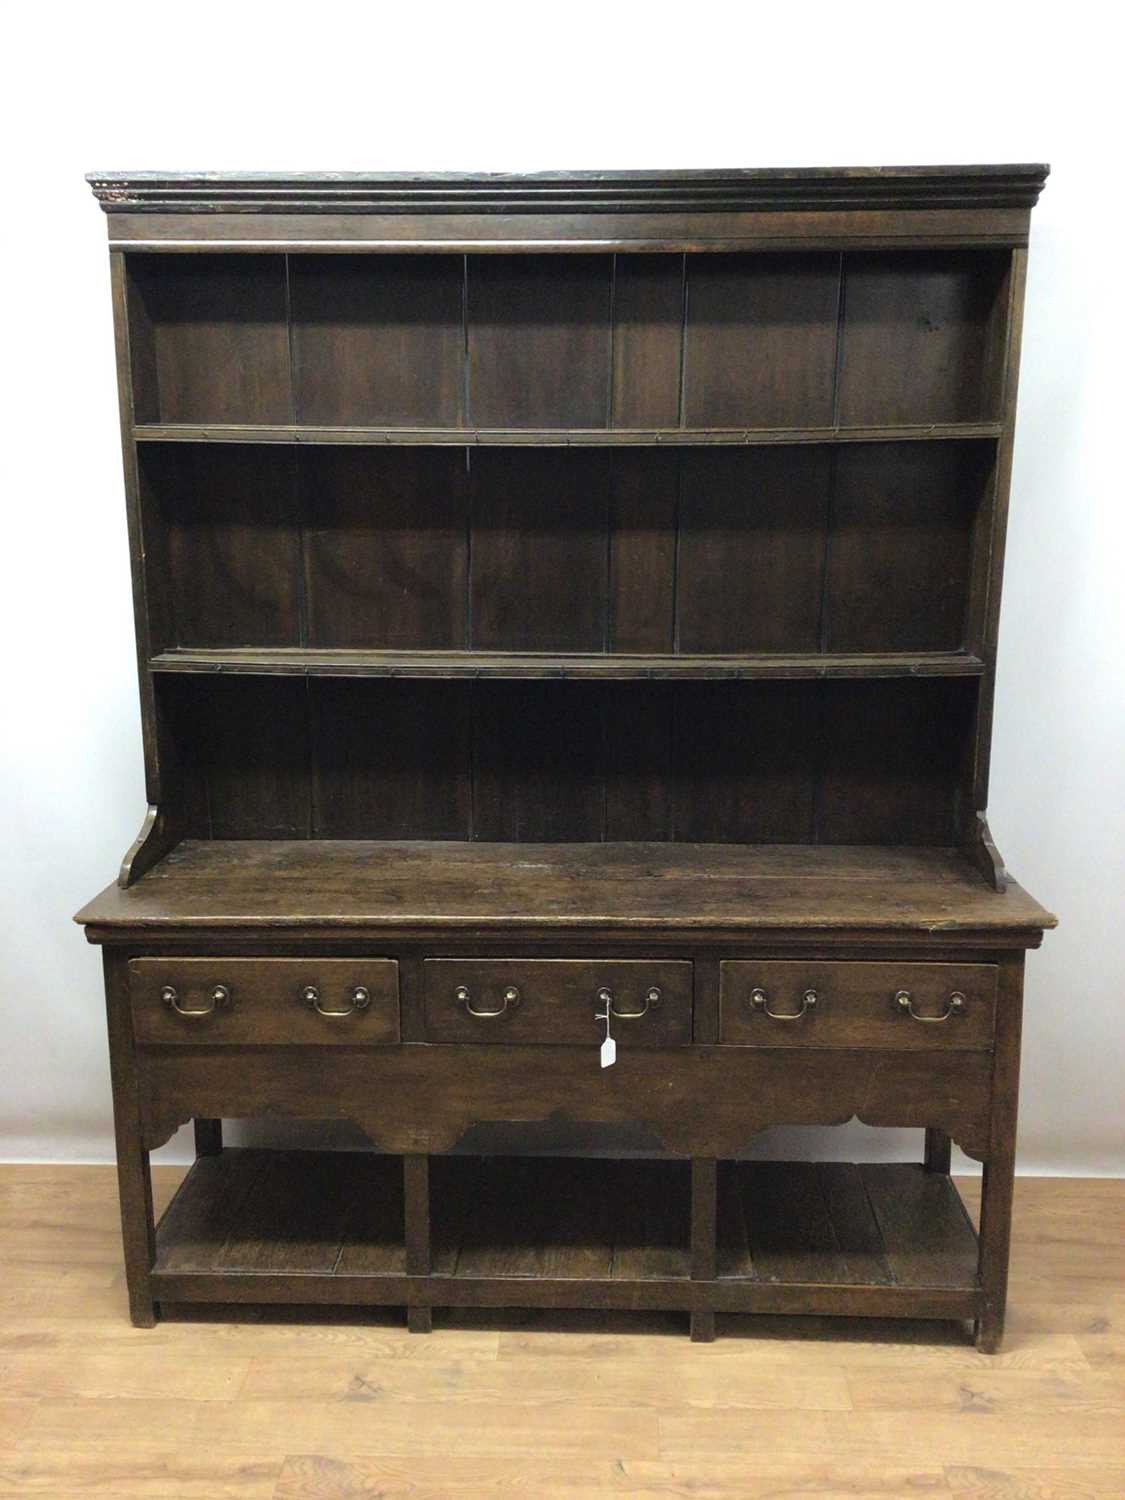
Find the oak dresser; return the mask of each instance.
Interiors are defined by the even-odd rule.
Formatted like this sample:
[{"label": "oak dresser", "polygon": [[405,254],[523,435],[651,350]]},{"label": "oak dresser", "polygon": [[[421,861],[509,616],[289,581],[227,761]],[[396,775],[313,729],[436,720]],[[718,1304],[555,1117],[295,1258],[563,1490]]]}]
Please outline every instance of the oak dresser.
[{"label": "oak dresser", "polygon": [[[104,959],[125,1260],[134,1322],[187,1302],[400,1305],[420,1333],[436,1306],[682,1310],[702,1341],[724,1311],[965,1319],[986,1351],[1002,1337],[1012,1196],[1024,955],[1056,921],[1007,876],[985,820],[997,640],[1029,223],[1046,167],[486,175],[95,174],[89,180],[108,222],[149,816],[116,881],[78,915]],[[843,1124],[918,1128],[917,1164],[745,1159],[768,1127]],[[222,1121],[349,1121],[378,1151],[224,1146]],[[197,1161],[158,1225],[153,1218],[148,1154],[194,1120]],[[951,1141],[985,1168],[979,1235],[950,1181]]]}]

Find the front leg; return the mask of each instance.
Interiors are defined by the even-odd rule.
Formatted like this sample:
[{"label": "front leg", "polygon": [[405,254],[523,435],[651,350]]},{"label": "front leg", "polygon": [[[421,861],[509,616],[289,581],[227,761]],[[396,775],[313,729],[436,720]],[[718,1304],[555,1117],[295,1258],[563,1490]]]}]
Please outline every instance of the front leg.
[{"label": "front leg", "polygon": [[104,965],[119,1195],[124,1256],[131,1319],[135,1326],[149,1328],[155,1325],[158,1310],[152,1296],[151,1273],[155,1258],[155,1232],[149,1155],[143,1144],[136,1051],[134,1042],[124,959],[105,951]]}]

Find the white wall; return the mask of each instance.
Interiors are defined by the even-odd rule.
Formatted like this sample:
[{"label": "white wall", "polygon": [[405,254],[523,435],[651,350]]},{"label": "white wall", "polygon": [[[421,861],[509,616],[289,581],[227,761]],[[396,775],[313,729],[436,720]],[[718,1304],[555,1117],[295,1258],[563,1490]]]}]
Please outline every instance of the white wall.
[{"label": "white wall", "polygon": [[1121,90],[1103,6],[1075,4],[1046,18],[1024,4],[791,6],[785,13],[734,4],[411,7],[348,6],[107,4],[9,13],[4,177],[4,437],[0,837],[0,1156],[106,1160],[112,1149],[99,958],[70,923],[71,912],[112,877],[144,811],[103,217],[80,178],[90,168],[474,169],[806,165],[1049,160],[1055,168],[1034,221],[993,758],[992,829],[1016,876],[1062,917],[1061,928],[1029,962],[1021,1169],[1118,1173],[1125,1163],[1120,1091],[1125,980],[1125,793],[1122,572],[1120,240],[1112,234],[1122,187],[1109,155]]}]

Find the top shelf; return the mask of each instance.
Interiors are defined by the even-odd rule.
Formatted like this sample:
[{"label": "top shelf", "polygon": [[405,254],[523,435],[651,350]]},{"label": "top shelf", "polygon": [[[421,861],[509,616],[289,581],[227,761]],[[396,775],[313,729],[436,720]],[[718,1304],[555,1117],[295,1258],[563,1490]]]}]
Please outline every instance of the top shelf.
[{"label": "top shelf", "polygon": [[142,442],[211,442],[215,443],[398,446],[493,446],[662,447],[755,446],[842,443],[999,439],[1003,430],[1000,422],[761,428],[694,428],[672,427],[623,429],[563,427],[509,428],[477,427],[394,427],[343,425],[217,423],[142,423],[133,428],[136,439]]}]

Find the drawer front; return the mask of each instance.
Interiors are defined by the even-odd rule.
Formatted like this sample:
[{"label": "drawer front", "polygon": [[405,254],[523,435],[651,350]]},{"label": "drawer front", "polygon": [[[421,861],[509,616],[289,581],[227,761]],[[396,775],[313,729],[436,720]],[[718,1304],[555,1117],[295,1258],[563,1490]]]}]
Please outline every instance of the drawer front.
[{"label": "drawer front", "polygon": [[650,960],[433,959],[424,961],[426,1039],[433,1042],[472,1043],[597,1045],[605,1036],[605,1022],[595,1016],[606,1008],[600,992],[608,990],[612,1009],[610,1028],[619,1046],[664,1047],[691,1043],[693,965],[687,961]]},{"label": "drawer front", "polygon": [[399,1041],[398,963],[387,959],[196,959],[135,959],[129,963],[129,984],[135,1036],[141,1044],[303,1044],[336,1045],[393,1044]]},{"label": "drawer front", "polygon": [[994,965],[963,965],[942,963],[759,961],[723,961],[720,966],[720,1042],[757,1046],[796,1046],[862,1048],[988,1050],[993,1043],[998,970]]}]

